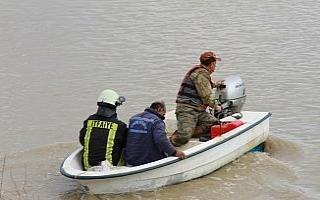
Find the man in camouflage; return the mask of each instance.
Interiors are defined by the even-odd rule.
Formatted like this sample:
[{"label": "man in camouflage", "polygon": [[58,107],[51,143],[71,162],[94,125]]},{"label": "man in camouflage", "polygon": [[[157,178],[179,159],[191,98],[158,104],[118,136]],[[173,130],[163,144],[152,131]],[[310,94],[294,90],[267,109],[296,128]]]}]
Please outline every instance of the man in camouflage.
[{"label": "man in camouflage", "polygon": [[205,110],[208,106],[212,108],[217,112],[221,112],[221,108],[212,93],[212,89],[221,85],[224,80],[220,80],[215,83],[212,82],[210,76],[215,70],[216,66],[216,62],[221,60],[214,52],[210,51],[201,54],[200,59],[200,64],[196,65],[189,70],[185,76],[181,84],[176,101],[177,104],[176,109],[177,125],[178,129],[173,134],[170,139],[170,140],[174,146],[180,146],[186,144],[191,137],[197,137],[205,133],[209,132],[212,125],[216,124],[219,120]]}]

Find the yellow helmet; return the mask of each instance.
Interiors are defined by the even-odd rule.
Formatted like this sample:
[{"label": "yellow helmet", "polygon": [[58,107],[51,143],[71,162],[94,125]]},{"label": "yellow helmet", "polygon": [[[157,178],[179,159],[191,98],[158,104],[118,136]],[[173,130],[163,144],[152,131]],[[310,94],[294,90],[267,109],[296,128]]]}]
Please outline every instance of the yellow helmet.
[{"label": "yellow helmet", "polygon": [[102,91],[97,100],[98,105],[102,103],[105,103],[110,104],[114,106],[120,106],[124,101],[125,103],[125,97],[121,96],[118,95],[115,91],[107,89],[106,89]]}]

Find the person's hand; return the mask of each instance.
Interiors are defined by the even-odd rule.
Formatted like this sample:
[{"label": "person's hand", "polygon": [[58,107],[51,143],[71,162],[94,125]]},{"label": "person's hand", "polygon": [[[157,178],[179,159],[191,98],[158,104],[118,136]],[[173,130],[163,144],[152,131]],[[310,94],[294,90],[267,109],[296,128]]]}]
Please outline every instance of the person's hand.
[{"label": "person's hand", "polygon": [[176,151],[176,152],[175,156],[181,158],[181,159],[185,159],[186,157],[185,153],[183,151],[177,150]]},{"label": "person's hand", "polygon": [[222,111],[221,106],[217,105],[215,105],[214,108],[214,110],[218,113]]},{"label": "person's hand", "polygon": [[225,80],[219,80],[216,82],[216,86],[217,88],[221,85],[223,85]]}]

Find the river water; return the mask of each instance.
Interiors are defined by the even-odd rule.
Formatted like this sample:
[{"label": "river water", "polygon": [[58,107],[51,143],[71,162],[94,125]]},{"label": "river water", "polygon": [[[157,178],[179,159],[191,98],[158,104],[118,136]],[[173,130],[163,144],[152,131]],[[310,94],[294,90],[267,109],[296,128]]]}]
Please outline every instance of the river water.
[{"label": "river water", "polygon": [[[86,199],[120,200],[125,199],[179,199],[183,200],[206,199],[298,199],[320,199],[320,148],[319,120],[320,108],[320,8],[318,0],[208,1],[177,0],[167,1],[144,0],[140,1],[60,0],[51,1],[33,0],[23,1],[13,0],[7,1],[1,0],[0,5],[0,130],[1,145],[0,149],[1,199],[65,199],[69,200]],[[121,119],[126,122],[134,114],[141,111],[155,99],[166,100],[168,111],[175,108],[175,95],[185,72],[194,64],[198,63],[198,57],[203,50],[214,50],[222,59],[213,75],[214,80],[221,79],[231,74],[239,74],[246,84],[247,96],[243,110],[258,111],[268,111],[273,114],[270,120],[270,135],[267,141],[268,153],[247,154],[207,176],[187,182],[151,191],[118,195],[87,195],[76,182],[61,175],[58,169],[64,158],[78,146],[78,132],[85,118],[96,111],[95,99],[104,88],[112,88],[128,100],[118,111]]]}]

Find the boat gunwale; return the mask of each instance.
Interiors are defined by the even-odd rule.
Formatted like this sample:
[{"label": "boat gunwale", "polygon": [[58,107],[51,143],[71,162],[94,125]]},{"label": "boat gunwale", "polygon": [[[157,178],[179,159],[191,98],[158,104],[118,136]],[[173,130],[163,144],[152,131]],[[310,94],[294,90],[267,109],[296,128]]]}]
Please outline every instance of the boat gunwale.
[{"label": "boat gunwale", "polygon": [[[128,172],[123,172],[114,174],[96,175],[89,175],[83,176],[83,174],[74,175],[67,172],[63,167],[63,166],[65,162],[69,157],[69,155],[62,163],[60,167],[60,173],[65,176],[69,178],[81,180],[103,179],[109,178],[113,178],[126,176],[141,173],[147,171],[152,170],[166,166],[170,165],[177,162],[181,161],[181,159],[177,157],[173,159],[166,162],[161,163],[132,171]],[[212,145],[203,148],[189,154],[188,158],[202,153],[219,145],[229,141],[230,140],[244,133],[250,129],[256,126],[267,119],[272,115],[270,112],[266,112],[266,115],[254,123],[243,129],[238,132],[237,133],[225,138],[222,140],[212,144]],[[207,141],[208,142],[212,140]]]}]

